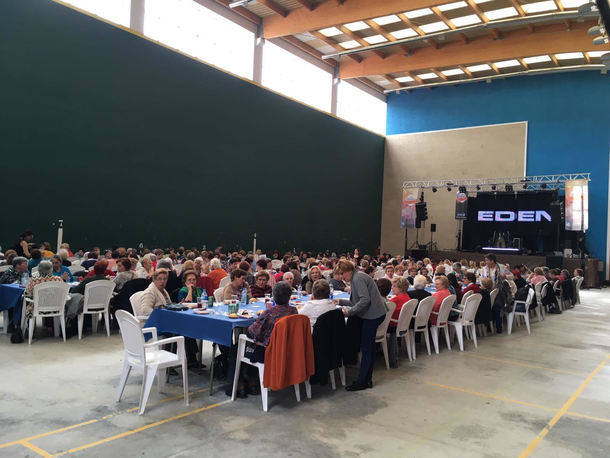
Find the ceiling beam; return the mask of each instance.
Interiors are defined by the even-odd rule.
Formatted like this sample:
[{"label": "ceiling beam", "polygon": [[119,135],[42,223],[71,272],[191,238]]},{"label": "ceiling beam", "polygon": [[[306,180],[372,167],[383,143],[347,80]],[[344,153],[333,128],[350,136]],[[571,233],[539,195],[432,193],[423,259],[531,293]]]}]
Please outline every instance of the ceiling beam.
[{"label": "ceiling beam", "polygon": [[[371,45],[362,38],[352,31],[343,25],[338,26],[340,31],[351,39],[359,43],[363,47],[367,47]],[[382,58],[386,58],[386,54],[378,50],[372,51],[378,56]]]},{"label": "ceiling beam", "polygon": [[[443,13],[438,7],[432,7],[431,9],[436,16],[452,30],[454,30],[457,28]],[[464,43],[468,43],[469,41],[468,37],[463,33],[457,34]]]},{"label": "ceiling beam", "polygon": [[290,12],[290,11],[286,9],[274,1],[272,0],[257,0],[257,4],[258,3],[266,7],[283,18],[286,18]]},{"label": "ceiling beam", "polygon": [[[465,0],[470,7],[483,23],[486,23],[490,22],[489,18],[485,14],[479,6],[472,0]],[[495,39],[501,39],[501,34],[498,29],[491,29],[490,32]]]},{"label": "ceiling beam", "polygon": [[519,16],[524,17],[526,14],[522,7],[517,0],[510,0],[510,2],[515,9],[516,9],[519,15]]},{"label": "ceiling beam", "polygon": [[[370,75],[389,74],[433,68],[453,67],[459,65],[467,65],[498,60],[512,59],[516,57],[567,52],[581,52],[592,47],[590,37],[585,31],[597,22],[587,21],[581,23],[575,23],[570,31],[566,31],[563,24],[539,26],[533,34],[524,29],[520,29],[507,32],[502,40],[494,40],[488,36],[483,36],[471,39],[470,44],[466,45],[460,42],[450,42],[437,50],[430,48],[420,48],[415,54],[408,58],[400,54],[392,54],[383,59],[372,55],[360,63],[349,61],[343,62],[340,69],[340,78],[352,78]],[[610,45],[602,45],[599,50],[610,49]]]},{"label": "ceiling beam", "polygon": [[291,35],[357,21],[405,12],[406,11],[435,6],[447,3],[447,0],[350,0],[346,3],[335,1],[329,1],[319,4],[312,12],[306,8],[300,8],[291,11],[287,18],[275,15],[263,18],[265,38],[274,38],[287,35]]},{"label": "ceiling beam", "polygon": [[[282,38],[283,40],[300,49],[304,51],[310,55],[319,59],[322,59],[322,54],[316,49],[310,46],[304,42],[295,37],[291,36],[287,36]],[[336,65],[336,60],[332,59],[327,59],[331,65]]]},{"label": "ceiling beam", "polygon": [[[317,31],[312,31],[311,34],[316,38],[322,41],[336,50],[340,52],[346,50],[336,42],[330,38]],[[364,59],[356,54],[350,54],[349,57],[351,57],[354,61],[359,63]]]},{"label": "ceiling beam", "polygon": [[[423,36],[427,34],[418,26],[410,20],[407,16],[402,13],[396,14],[401,20],[404,23],[410,28],[414,30],[419,36]],[[440,46],[437,40],[432,39],[428,39],[430,40],[425,40],[428,44],[432,46],[437,50]]]},{"label": "ceiling beam", "polygon": [[312,11],[315,9],[315,5],[313,4],[308,0],[297,0],[298,3],[309,10]]},{"label": "ceiling beam", "polygon": [[[259,16],[253,13],[246,8],[242,7],[231,8],[231,10],[243,17],[251,21],[256,24],[258,24],[263,20]],[[214,0],[218,3],[228,8],[232,0]]]}]

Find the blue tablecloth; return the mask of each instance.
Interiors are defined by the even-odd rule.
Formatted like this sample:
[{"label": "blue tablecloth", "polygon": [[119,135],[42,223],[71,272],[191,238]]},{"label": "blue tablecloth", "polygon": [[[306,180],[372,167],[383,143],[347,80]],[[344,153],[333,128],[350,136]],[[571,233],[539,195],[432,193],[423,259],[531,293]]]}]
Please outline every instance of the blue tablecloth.
[{"label": "blue tablecloth", "polygon": [[0,311],[16,308],[13,319],[14,325],[19,327],[21,315],[21,307],[16,306],[21,304],[21,299],[25,289],[18,285],[10,284],[2,284],[0,287]]},{"label": "blue tablecloth", "polygon": [[[155,327],[159,333],[171,333],[197,339],[209,341],[226,346],[231,346],[234,328],[246,328],[254,322],[255,318],[242,318],[232,319],[227,316],[227,306],[216,304],[212,307],[213,314],[201,315],[194,312],[194,310],[174,311],[163,309],[154,309],[146,322],[145,327]],[[266,309],[264,302],[256,302],[240,308],[255,312]],[[347,293],[335,294],[335,298],[349,298]],[[303,304],[308,300],[310,296],[302,296],[301,300]],[[291,305],[300,305],[295,303],[291,300]]]}]

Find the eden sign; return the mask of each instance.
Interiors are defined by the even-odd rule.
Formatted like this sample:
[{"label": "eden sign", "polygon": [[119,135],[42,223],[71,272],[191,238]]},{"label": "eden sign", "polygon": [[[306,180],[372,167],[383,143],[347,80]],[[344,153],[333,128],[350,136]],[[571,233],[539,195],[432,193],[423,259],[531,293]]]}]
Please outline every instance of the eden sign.
[{"label": "eden sign", "polygon": [[511,211],[501,211],[485,210],[483,211],[478,211],[478,221],[483,222],[515,222],[513,221],[522,222],[539,222],[545,220],[551,222],[552,219],[548,212],[541,210]]}]

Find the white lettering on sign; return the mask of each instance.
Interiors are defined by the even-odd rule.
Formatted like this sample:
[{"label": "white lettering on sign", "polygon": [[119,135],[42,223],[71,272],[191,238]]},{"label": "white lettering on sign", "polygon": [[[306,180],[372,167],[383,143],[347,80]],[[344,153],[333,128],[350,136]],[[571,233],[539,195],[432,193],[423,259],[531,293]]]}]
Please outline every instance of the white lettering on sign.
[{"label": "white lettering on sign", "polygon": [[518,212],[508,211],[498,211],[486,210],[484,211],[478,211],[478,221],[487,222],[512,222],[516,221],[521,222],[541,222],[543,219],[550,222],[553,220],[547,211],[540,210],[516,211]]}]

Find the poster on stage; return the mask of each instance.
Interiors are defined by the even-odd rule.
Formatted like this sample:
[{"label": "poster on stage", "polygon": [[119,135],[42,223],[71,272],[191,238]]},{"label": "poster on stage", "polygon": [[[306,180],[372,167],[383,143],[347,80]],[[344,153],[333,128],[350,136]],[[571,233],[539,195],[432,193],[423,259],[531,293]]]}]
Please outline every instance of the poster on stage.
[{"label": "poster on stage", "polygon": [[565,230],[572,231],[586,231],[588,228],[588,180],[570,180],[565,182]]},{"label": "poster on stage", "polygon": [[459,191],[456,196],[455,219],[462,220],[467,219],[468,193]]},{"label": "poster on stage", "polygon": [[416,227],[416,203],[418,198],[419,190],[418,188],[403,188],[402,202],[401,221],[401,228],[411,229]]}]

